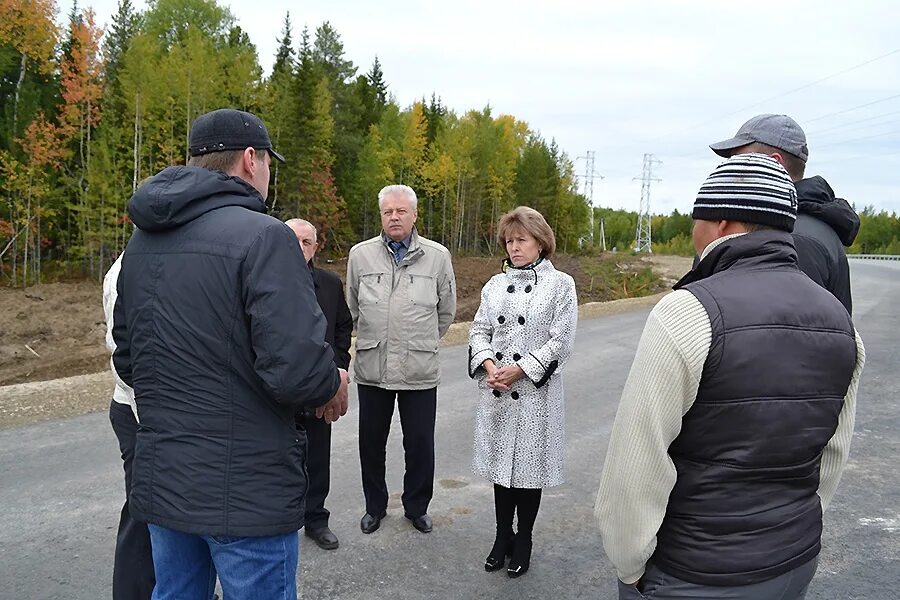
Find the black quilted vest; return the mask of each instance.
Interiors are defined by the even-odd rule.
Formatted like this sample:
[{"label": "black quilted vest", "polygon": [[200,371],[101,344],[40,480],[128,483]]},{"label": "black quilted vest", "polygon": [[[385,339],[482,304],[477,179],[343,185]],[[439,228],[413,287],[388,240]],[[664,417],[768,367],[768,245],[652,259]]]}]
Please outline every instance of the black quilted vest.
[{"label": "black quilted vest", "polygon": [[713,335],[696,400],[683,419],[682,430],[668,450],[677,469],[677,482],[671,494],[652,561],[665,572],[696,584],[737,587],[767,580],[792,570],[819,554],[823,518],[817,494],[821,453],[834,433],[856,362],[857,351],[852,321],[841,303],[799,270],[791,236],[787,232],[763,230],[724,241],[674,287],[689,290],[706,308]]}]

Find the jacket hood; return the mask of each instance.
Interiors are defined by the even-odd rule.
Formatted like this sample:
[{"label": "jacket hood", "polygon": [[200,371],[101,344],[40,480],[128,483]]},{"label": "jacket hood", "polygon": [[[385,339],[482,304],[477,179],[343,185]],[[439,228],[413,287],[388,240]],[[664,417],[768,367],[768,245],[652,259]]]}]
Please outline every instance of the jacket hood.
[{"label": "jacket hood", "polygon": [[239,206],[259,212],[265,212],[266,208],[262,197],[256,189],[242,179],[219,172],[191,166],[167,167],[138,189],[128,204],[128,214],[137,227],[145,231],[161,231],[176,228],[197,218],[210,211],[227,206]]},{"label": "jacket hood", "polygon": [[851,246],[858,233],[860,225],[860,219],[854,210],[847,201],[841,198],[836,198],[832,189],[825,179],[820,176],[816,176],[795,182],[795,186],[798,194],[798,213],[807,214],[828,224],[837,234],[844,246]]}]

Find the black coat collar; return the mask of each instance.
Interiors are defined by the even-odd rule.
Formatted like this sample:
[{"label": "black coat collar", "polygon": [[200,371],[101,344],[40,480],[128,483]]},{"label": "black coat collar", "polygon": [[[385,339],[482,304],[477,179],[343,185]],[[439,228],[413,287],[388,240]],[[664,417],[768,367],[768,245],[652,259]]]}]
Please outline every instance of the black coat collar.
[{"label": "black coat collar", "polygon": [[764,264],[798,267],[797,258],[791,234],[785,231],[766,229],[732,238],[721,243],[711,251],[689,272],[672,287],[676,290],[696,281],[704,279],[722,271],[736,267],[748,267]]}]

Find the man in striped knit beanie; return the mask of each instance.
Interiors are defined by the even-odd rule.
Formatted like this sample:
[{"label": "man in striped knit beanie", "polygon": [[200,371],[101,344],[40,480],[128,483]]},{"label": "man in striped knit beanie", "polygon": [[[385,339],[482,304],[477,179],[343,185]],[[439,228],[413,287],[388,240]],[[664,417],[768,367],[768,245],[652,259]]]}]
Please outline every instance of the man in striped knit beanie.
[{"label": "man in striped knit beanie", "polygon": [[606,551],[618,574],[620,599],[655,598],[802,599],[816,569],[822,530],[822,515],[834,494],[847,459],[853,428],[857,387],[865,359],[864,346],[842,304],[799,270],[791,233],[797,212],[796,190],[782,165],[762,153],[732,156],[717,167],[700,188],[694,206],[693,241],[701,260],[649,314],[615,419],[595,509]]}]

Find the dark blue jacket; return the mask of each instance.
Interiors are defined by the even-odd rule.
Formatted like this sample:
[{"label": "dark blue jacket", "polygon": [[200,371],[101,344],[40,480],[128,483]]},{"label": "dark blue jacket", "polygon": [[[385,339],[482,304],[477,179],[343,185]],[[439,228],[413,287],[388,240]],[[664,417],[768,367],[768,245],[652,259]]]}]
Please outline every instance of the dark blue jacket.
[{"label": "dark blue jacket", "polygon": [[856,363],[855,332],[848,313],[836,298],[799,271],[791,234],[786,232],[763,230],[726,241],[711,251],[676,287],[690,291],[705,308],[711,323],[711,344],[695,401],[683,419],[681,432],[668,449],[678,475],[657,538],[657,548],[651,560],[663,571],[687,581],[712,586],[739,586],[768,580],[800,566],[819,554],[823,518],[818,493],[821,454],[835,432]]},{"label": "dark blue jacket", "polygon": [[127,246],[119,279],[113,334],[117,345],[113,362],[122,379],[134,388],[140,421],[136,444],[129,508],[136,519],[189,533],[229,536],[268,536],[297,531],[303,524],[305,491],[305,437],[294,428],[293,414],[299,406],[321,406],[338,391],[339,377],[331,348],[324,342],[326,323],[316,301],[312,279],[294,235],[283,223],[266,215],[263,199],[253,187],[238,178],[196,167],[170,167],[139,188],[127,209],[137,228]]}]

